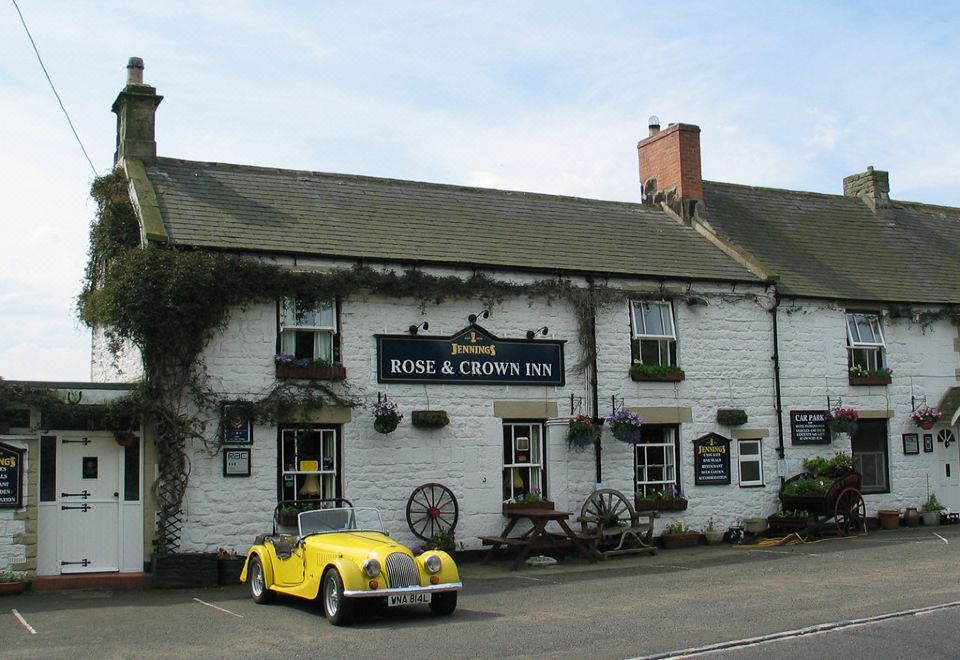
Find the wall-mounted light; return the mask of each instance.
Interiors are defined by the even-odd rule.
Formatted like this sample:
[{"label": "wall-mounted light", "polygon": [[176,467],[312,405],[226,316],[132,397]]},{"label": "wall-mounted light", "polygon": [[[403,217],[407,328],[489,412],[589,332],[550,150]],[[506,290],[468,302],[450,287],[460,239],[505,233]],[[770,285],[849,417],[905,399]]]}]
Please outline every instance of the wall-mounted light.
[{"label": "wall-mounted light", "polygon": [[424,321],[419,324],[415,325],[410,325],[408,330],[411,335],[417,335],[420,330],[429,330],[429,325],[428,321]]},{"label": "wall-mounted light", "polygon": [[535,330],[526,330],[526,338],[529,340],[535,339],[533,338],[538,335],[546,336],[548,332],[548,326],[543,326]]},{"label": "wall-mounted light", "polygon": [[475,314],[471,314],[468,316],[468,320],[471,324],[475,323],[479,319],[488,319],[490,315],[489,310],[483,310],[479,313]]},{"label": "wall-mounted light", "polygon": [[695,295],[691,295],[686,298],[686,302],[688,306],[708,306],[708,301],[704,297]]}]

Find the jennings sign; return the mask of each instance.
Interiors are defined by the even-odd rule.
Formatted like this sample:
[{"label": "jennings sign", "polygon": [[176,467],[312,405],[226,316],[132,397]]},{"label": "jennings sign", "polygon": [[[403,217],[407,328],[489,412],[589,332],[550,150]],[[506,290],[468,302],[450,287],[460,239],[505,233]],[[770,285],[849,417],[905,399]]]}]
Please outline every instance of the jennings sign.
[{"label": "jennings sign", "polygon": [[564,341],[550,340],[502,340],[492,335],[478,325],[473,325],[449,337],[434,337],[407,335],[377,335],[378,383],[500,384],[561,386],[565,384],[563,347]]}]

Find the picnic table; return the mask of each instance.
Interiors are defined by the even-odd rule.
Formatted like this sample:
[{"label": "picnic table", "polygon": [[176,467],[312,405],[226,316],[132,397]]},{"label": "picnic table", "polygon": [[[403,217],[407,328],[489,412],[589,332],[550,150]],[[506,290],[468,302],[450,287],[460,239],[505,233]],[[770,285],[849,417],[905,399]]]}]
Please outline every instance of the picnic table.
[{"label": "picnic table", "polygon": [[[500,546],[516,548],[517,552],[510,570],[516,570],[531,552],[558,549],[575,548],[581,556],[592,562],[596,561],[584,543],[584,539],[575,532],[566,522],[572,514],[564,511],[530,507],[532,508],[517,508],[503,512],[509,521],[498,536],[483,536],[479,537],[484,545],[491,545],[483,560],[486,564]],[[517,536],[510,536],[519,521],[527,519],[532,523],[531,528]],[[562,533],[548,531],[546,527],[549,522],[556,523]]]}]

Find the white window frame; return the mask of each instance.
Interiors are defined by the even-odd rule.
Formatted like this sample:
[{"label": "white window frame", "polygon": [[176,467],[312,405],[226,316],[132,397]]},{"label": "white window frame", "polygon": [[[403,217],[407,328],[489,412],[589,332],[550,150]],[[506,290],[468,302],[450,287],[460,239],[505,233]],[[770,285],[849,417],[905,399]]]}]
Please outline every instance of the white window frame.
[{"label": "white window frame", "polygon": [[284,297],[280,303],[280,349],[283,354],[294,355],[296,350],[297,334],[304,332],[313,333],[313,347],[311,359],[316,360],[320,359],[332,364],[334,363],[334,338],[338,331],[335,301],[324,301],[317,306],[304,311],[301,315],[297,315],[297,299]]},{"label": "white window frame", "polygon": [[[739,483],[740,487],[752,487],[765,485],[763,470],[763,454],[762,439],[756,438],[738,439],[738,467]],[[755,480],[745,480],[743,476],[743,468],[745,464],[751,464],[756,462],[758,469],[759,478]],[[744,448],[747,445],[756,445],[756,453],[744,454]]]},{"label": "white window frame", "polygon": [[545,478],[544,444],[544,431],[542,422],[503,422],[503,444],[504,458],[502,495],[504,500],[510,500],[535,488],[539,490],[542,497],[547,498],[544,487]]},{"label": "white window frame", "polygon": [[[858,365],[870,371],[882,369],[885,346],[879,315],[875,313],[861,312],[847,312],[845,318],[851,366]],[[862,331],[869,329],[869,336],[865,338]],[[860,355],[864,359],[857,359]]]},{"label": "white window frame", "polygon": [[[316,475],[322,494],[309,499],[332,499],[337,497],[338,468],[337,429],[329,427],[282,427],[280,431],[280,451],[281,461],[287,463],[281,465],[281,499],[308,499],[299,493],[309,475]],[[301,451],[301,439],[308,434],[320,434],[320,455]],[[317,461],[317,469],[305,469],[304,461]],[[287,482],[293,482],[292,492],[287,492],[291,489]]]},{"label": "white window frame", "polygon": [[[875,473],[885,480],[887,472],[886,463],[887,457],[885,452],[881,451],[873,451],[869,452],[858,452],[852,455],[853,465],[854,469],[862,475],[871,473],[863,469],[864,460],[868,459],[875,463]],[[864,479],[860,486],[864,493],[871,492],[889,492],[889,487],[885,482],[877,483],[871,483]]]},{"label": "white window frame", "polygon": [[[677,484],[677,429],[673,427],[655,427],[649,431],[663,431],[663,439],[658,442],[651,442],[645,441],[635,445],[635,493],[638,498],[652,497],[656,492],[670,493]],[[649,456],[657,450],[662,450],[664,459],[662,463],[651,463]],[[651,478],[651,472],[661,471],[659,478]]]},{"label": "white window frame", "polygon": [[[637,343],[638,353],[635,357],[642,359],[644,342],[656,342],[658,354],[657,366],[676,366],[676,349],[671,350],[671,346],[676,344],[676,332],[672,302],[664,300],[657,301],[645,300],[636,300],[630,302],[632,337]],[[659,311],[658,315],[660,328],[649,328],[647,320],[654,307]],[[647,314],[643,313],[646,308]]]}]

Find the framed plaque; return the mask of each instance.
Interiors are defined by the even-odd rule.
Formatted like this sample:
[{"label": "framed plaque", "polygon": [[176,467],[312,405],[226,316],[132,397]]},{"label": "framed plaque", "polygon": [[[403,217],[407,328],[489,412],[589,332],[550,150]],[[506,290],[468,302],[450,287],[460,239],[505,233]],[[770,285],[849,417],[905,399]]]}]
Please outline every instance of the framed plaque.
[{"label": "framed plaque", "polygon": [[903,452],[906,455],[920,454],[919,443],[919,437],[917,433],[907,433],[902,434]]},{"label": "framed plaque", "polygon": [[223,450],[223,477],[247,477],[251,475],[251,471],[250,460],[251,452],[249,448],[241,448],[225,447]]}]

